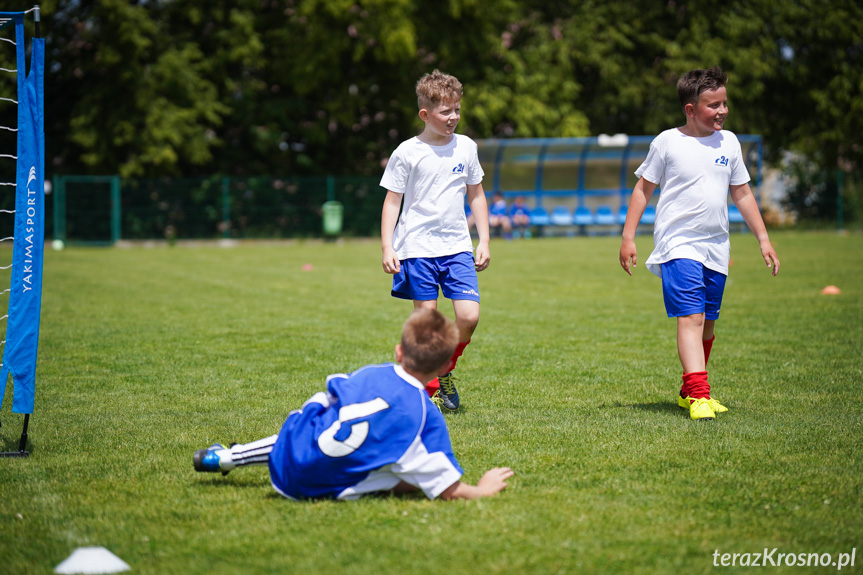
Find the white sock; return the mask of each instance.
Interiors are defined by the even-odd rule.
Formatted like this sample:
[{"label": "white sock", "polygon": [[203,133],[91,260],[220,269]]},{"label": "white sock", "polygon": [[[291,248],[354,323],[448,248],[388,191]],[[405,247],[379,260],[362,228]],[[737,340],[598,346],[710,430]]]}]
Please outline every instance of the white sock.
[{"label": "white sock", "polygon": [[220,458],[220,468],[224,471],[228,471],[236,467],[250,465],[265,465],[268,463],[269,455],[279,435],[274,435],[269,437],[245,444],[237,444],[228,449],[220,450],[216,452]]}]

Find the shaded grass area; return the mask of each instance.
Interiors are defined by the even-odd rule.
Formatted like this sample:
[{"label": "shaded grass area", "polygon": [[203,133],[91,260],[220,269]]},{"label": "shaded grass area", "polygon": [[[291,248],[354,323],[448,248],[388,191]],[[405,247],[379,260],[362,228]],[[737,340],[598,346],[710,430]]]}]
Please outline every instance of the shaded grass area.
[{"label": "shaded grass area", "polygon": [[[416,497],[371,497],[355,502],[289,502],[274,494],[264,468],[237,470],[226,477],[196,474],[190,465],[192,452],[213,442],[250,441],[276,432],[287,413],[324,386],[325,375],[389,360],[410,304],[389,297],[389,277],[380,271],[378,242],[253,244],[233,248],[73,249],[46,254],[36,411],[31,422],[31,458],[0,460],[0,573],[48,573],[78,546],[104,545],[132,566],[134,573],[506,573],[667,573],[712,571],[714,551],[743,553],[778,547],[780,552],[845,553],[861,542],[862,418],[863,272],[855,260],[863,253],[863,236],[782,232],[772,238],[784,265],[778,277],[771,279],[751,235],[732,236],[732,265],[709,371],[714,392],[731,410],[712,423],[692,423],[674,403],[680,380],[673,321],[665,317],[659,281],[640,264],[632,279],[619,270],[615,238],[546,239],[492,243],[492,267],[480,275],[482,322],[458,367],[463,410],[447,416],[455,451],[472,483],[489,467],[508,464],[518,472],[507,491],[494,499],[448,503]],[[11,385],[0,413],[0,448],[16,449],[22,416],[11,413]],[[651,238],[638,237],[641,262],[650,254]],[[842,296],[819,295],[828,283],[840,286]]]}]

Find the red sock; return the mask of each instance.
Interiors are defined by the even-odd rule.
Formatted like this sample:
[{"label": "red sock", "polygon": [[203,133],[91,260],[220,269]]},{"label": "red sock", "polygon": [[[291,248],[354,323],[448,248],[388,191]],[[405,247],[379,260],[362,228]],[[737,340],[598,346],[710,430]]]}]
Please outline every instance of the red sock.
[{"label": "red sock", "polygon": [[703,398],[709,399],[710,395],[710,387],[708,381],[708,374],[706,370],[699,372],[692,372],[683,374],[683,384],[681,393],[694,399]]},{"label": "red sock", "polygon": [[[455,367],[458,359],[462,354],[465,348],[470,343],[470,339],[468,342],[459,342],[450,360],[445,369],[445,373],[452,371]],[[438,378],[433,378],[425,387],[426,391],[430,397],[439,390],[440,386]]]},{"label": "red sock", "polygon": [[704,349],[705,365],[706,366],[708,361],[713,344],[715,340],[715,334],[708,340],[702,340],[703,348]]},{"label": "red sock", "polygon": [[470,339],[466,342],[459,342],[448,364],[443,373],[451,372],[455,367],[458,359],[462,354],[467,345],[470,343]]},{"label": "red sock", "polygon": [[434,395],[434,393],[438,391],[440,387],[440,384],[438,378],[435,378],[426,384],[425,389],[430,398]]}]

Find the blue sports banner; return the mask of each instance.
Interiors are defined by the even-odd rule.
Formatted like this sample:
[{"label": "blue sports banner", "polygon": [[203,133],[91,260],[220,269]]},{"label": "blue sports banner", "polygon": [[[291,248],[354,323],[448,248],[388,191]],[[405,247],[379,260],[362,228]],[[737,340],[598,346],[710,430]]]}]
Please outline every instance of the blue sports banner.
[{"label": "blue sports banner", "polygon": [[44,111],[43,93],[44,39],[32,38],[30,72],[26,74],[24,25],[23,14],[15,17],[17,50],[18,103],[18,142],[14,236],[10,292],[5,345],[0,380],[4,389],[11,373],[14,389],[12,410],[17,413],[32,414],[35,396],[35,378],[41,306],[42,278],[44,246]]}]

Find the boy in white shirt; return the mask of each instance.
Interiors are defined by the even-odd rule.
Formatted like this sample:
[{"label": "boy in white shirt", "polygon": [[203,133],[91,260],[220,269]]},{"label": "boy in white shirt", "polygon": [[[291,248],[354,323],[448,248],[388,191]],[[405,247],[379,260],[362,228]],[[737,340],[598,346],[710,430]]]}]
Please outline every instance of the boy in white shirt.
[{"label": "boy in white shirt", "polygon": [[[457,361],[470,341],[479,319],[479,292],[477,272],[485,270],[490,263],[488,208],[482,184],[483,171],[479,163],[476,144],[469,137],[453,133],[460,119],[460,102],[463,92],[462,84],[454,77],[436,70],[420,78],[416,88],[420,117],[425,124],[423,132],[399,145],[388,161],[381,183],[387,192],[382,211],[382,265],[385,272],[394,276],[391,294],[395,297],[412,300],[415,308],[437,309],[438,288],[452,301],[459,334],[459,343],[449,363],[428,387],[429,394],[438,386],[443,406],[449,410],[457,410],[460,404],[452,373]],[[465,197],[473,215],[479,240],[475,256],[464,208]]]},{"label": "boy in white shirt", "polygon": [[654,249],[646,263],[648,270],[662,278],[664,300],[668,317],[677,317],[677,340],[679,356],[684,374],[678,405],[689,410],[692,420],[714,419],[717,412],[726,412],[727,408],[711,397],[706,368],[713,342],[715,322],[718,318],[728,270],[730,247],[727,196],[729,192],[749,228],[759,241],[762,256],[775,277],[780,267],[779,259],[770,241],[755,198],[748,183],[750,179],[743,158],[739,142],[733,133],[722,129],[728,114],[726,87],[727,76],[718,66],[707,70],[695,69],[683,75],[676,86],[687,125],[662,132],[651,144],[647,158],[635,172],[639,179],[634,188],[625,221],[619,257],[620,264],[630,276],[637,262],[637,252],[634,240],[637,226],[655,189],[661,187],[654,230]]}]

